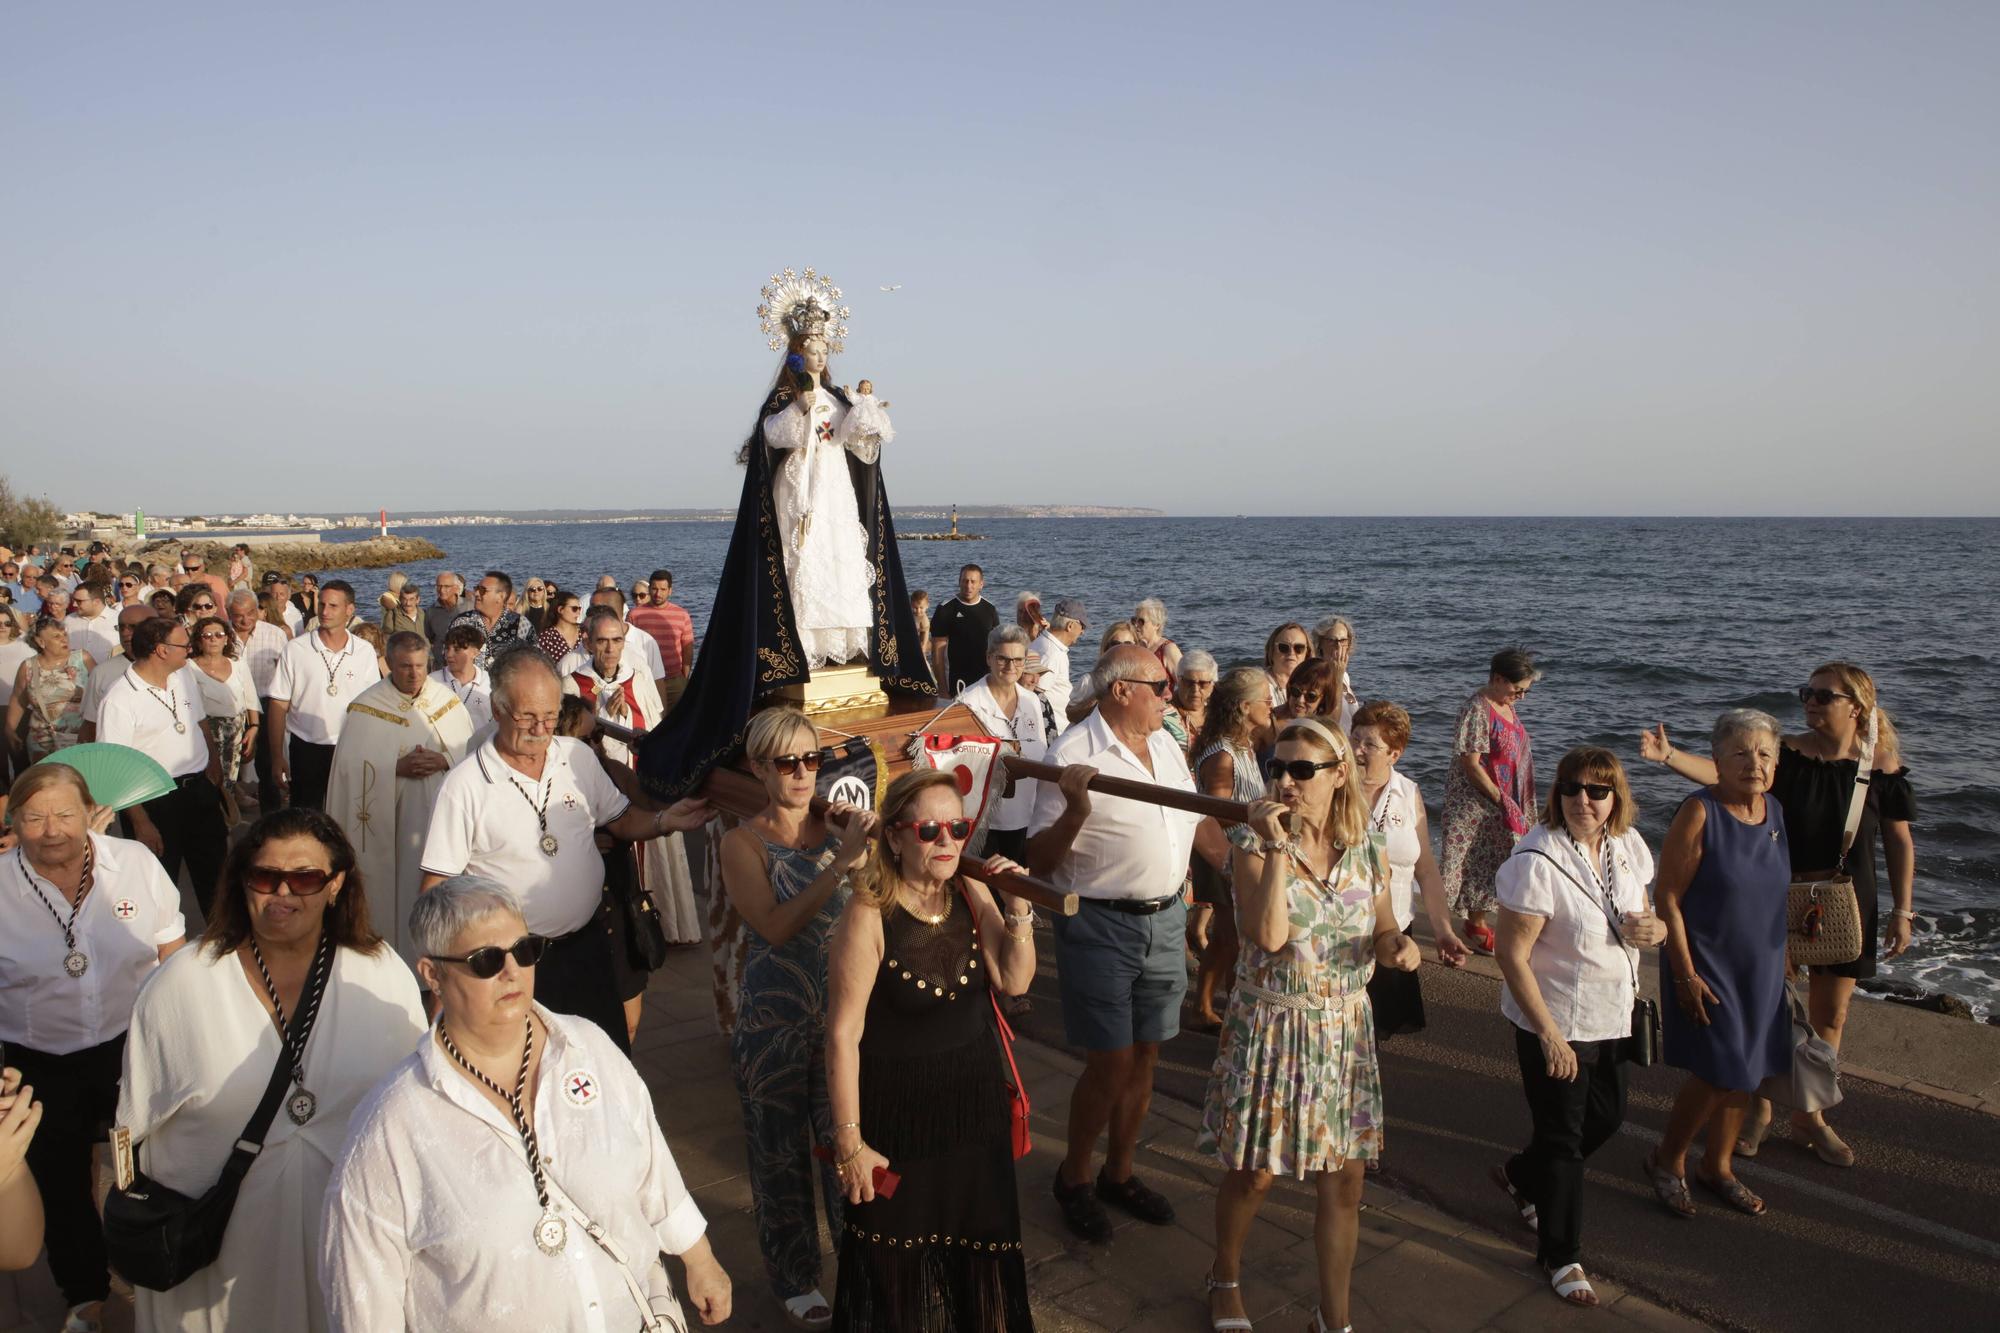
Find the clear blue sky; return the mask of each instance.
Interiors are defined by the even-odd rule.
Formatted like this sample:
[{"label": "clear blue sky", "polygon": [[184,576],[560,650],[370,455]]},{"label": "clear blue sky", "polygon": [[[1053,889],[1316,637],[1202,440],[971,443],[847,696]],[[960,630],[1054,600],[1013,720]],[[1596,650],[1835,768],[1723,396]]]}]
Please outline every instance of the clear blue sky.
[{"label": "clear blue sky", "polygon": [[775,367],[752,312],[773,269],[815,264],[843,283],[855,312],[841,380],[871,375],[896,409],[890,495],[905,502],[1120,502],[1186,513],[1999,513],[2000,7],[1990,3],[1481,3],[1401,5],[535,5],[9,5],[0,19],[0,254],[0,470],[66,506],[184,511],[730,505],[741,476],[730,462]]}]

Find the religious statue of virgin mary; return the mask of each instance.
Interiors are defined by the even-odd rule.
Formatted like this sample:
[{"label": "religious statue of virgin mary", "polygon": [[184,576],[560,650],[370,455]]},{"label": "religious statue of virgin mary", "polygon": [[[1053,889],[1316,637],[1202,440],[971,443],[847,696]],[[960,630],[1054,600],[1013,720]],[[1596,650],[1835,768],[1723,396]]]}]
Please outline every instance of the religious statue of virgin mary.
[{"label": "religious statue of virgin mary", "polygon": [[684,793],[737,745],[758,700],[788,686],[804,685],[814,668],[860,663],[891,693],[935,695],[908,600],[880,464],[881,448],[895,437],[886,409],[866,390],[854,394],[834,383],[828,360],[844,350],[849,311],[831,280],[809,268],[771,276],[757,311],[769,347],[784,356],[737,460],[746,470],[737,516],[698,661],[683,698],[641,749],[639,768],[657,794]]}]

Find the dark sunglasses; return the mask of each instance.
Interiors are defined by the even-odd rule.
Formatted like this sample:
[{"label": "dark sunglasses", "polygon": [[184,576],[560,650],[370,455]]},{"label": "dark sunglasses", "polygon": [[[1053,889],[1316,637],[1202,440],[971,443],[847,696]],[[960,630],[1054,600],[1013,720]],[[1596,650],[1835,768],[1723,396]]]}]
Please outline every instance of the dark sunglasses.
[{"label": "dark sunglasses", "polygon": [[774,756],[769,761],[779,773],[789,776],[796,774],[802,766],[807,773],[817,773],[828,758],[824,750],[801,754]]},{"label": "dark sunglasses", "polygon": [[929,820],[925,821],[902,821],[888,826],[897,830],[907,829],[914,830],[918,841],[927,844],[937,842],[942,834],[948,832],[953,841],[962,844],[968,840],[972,829],[972,821],[965,818],[957,818],[946,821]]},{"label": "dark sunglasses", "polygon": [[1323,697],[1323,692],[1317,687],[1307,687],[1287,686],[1286,693],[1288,698],[1317,701]]},{"label": "dark sunglasses", "polygon": [[1302,783],[1309,781],[1321,770],[1340,767],[1344,761],[1337,759],[1328,761],[1292,760],[1288,761],[1273,758],[1266,760],[1263,767],[1267,780],[1276,781],[1280,776],[1288,774],[1296,781]]},{"label": "dark sunglasses", "polygon": [[1555,784],[1555,792],[1559,797],[1568,798],[1584,793],[1593,801],[1609,799],[1614,793],[1615,789],[1612,784],[1586,783],[1575,781],[1560,781]]},{"label": "dark sunglasses", "polygon": [[1303,655],[1309,653],[1309,646],[1305,644],[1280,643],[1275,646],[1275,652],[1290,655]]},{"label": "dark sunglasses", "polygon": [[[269,895],[276,894],[281,886],[288,887],[294,896],[313,896],[323,891],[337,872],[312,868],[298,868],[290,869],[252,865],[243,873],[246,886],[254,893]],[[166,645],[183,647],[187,645]]]},{"label": "dark sunglasses", "polygon": [[429,955],[433,962],[462,964],[477,979],[491,979],[501,972],[509,955],[522,968],[536,967],[545,954],[550,942],[548,937],[528,933],[507,947],[491,945],[477,949],[462,957]]},{"label": "dark sunglasses", "polygon": [[1817,704],[1821,706],[1829,705],[1836,699],[1854,700],[1855,696],[1848,693],[1806,685],[1798,688],[1797,695],[1802,704]]},{"label": "dark sunglasses", "polygon": [[1160,698],[1166,698],[1172,693],[1173,683],[1170,679],[1162,679],[1129,679],[1123,682],[1130,685],[1147,688]]}]

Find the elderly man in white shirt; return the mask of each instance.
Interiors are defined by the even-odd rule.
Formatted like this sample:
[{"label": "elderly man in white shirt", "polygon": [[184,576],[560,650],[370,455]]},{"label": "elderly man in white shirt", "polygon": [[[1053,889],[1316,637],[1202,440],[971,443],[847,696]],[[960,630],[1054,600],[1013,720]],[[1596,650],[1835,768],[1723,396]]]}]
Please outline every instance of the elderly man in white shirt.
[{"label": "elderly man in white shirt", "polygon": [[421,898],[410,916],[422,980],[438,998],[437,1022],[412,1055],[361,1106],[327,1193],[319,1270],[332,1333],[417,1329],[430,1333],[489,1333],[498,1319],[511,1328],[621,1333],[685,1327],[661,1253],[676,1253],[685,1264],[688,1302],[705,1324],[721,1323],[731,1311],[731,1283],[712,1253],[700,1211],[686,1187],[655,1117],[650,1093],[629,1060],[590,1024],[535,1003],[537,975],[549,944],[529,930],[512,889],[467,874],[442,881]]},{"label": "elderly man in white shirt", "polygon": [[550,1009],[590,1019],[604,1029],[621,1051],[630,1050],[623,1007],[612,971],[607,933],[593,924],[602,898],[605,870],[593,836],[602,827],[622,841],[639,842],[706,823],[707,803],[688,799],[666,809],[641,809],[626,800],[582,741],[555,735],[563,693],[553,668],[537,649],[524,645],[503,654],[491,668],[494,735],[448,773],[437,798],[422,857],[424,890],[454,875],[475,874],[506,883],[520,894],[529,929],[551,941],[538,975],[539,1000]]},{"label": "elderly man in white shirt", "polygon": [[[634,673],[653,682],[655,689],[664,700],[667,686],[663,656],[656,639],[644,629],[627,621],[627,632],[622,651],[623,659]],[[558,664],[558,673],[566,680],[588,665],[590,657],[588,638],[584,636]],[[623,593],[615,587],[600,587],[590,598],[590,610],[605,606],[624,620],[626,609]]]},{"label": "elderly man in white shirt", "polygon": [[[1086,1052],[1086,1067],[1071,1096],[1069,1144],[1053,1188],[1069,1227],[1087,1240],[1107,1240],[1112,1229],[1105,1202],[1159,1226],[1174,1218],[1171,1202],[1133,1177],[1133,1157],[1150,1098],[1160,1043],[1178,1034],[1180,1002],[1186,990],[1184,881],[1199,825],[1201,840],[1220,844],[1220,830],[1192,814],[1147,802],[1089,794],[1086,784],[1099,773],[1193,793],[1196,788],[1185,757],[1161,724],[1172,683],[1156,655],[1132,644],[1104,653],[1090,675],[1096,712],[1061,735],[1047,752],[1047,763],[1066,769],[1058,784],[1041,783],[1030,822],[1027,860],[1032,872],[1079,896],[1083,904],[1076,917],[1056,919],[1057,958],[1066,1037]],[[1097,1136],[1109,1130],[1107,1160],[1093,1187],[1089,1168]],[[1226,854],[1218,844],[1207,848],[1212,862]]]},{"label": "elderly man in white shirt", "polygon": [[1062,599],[1056,603],[1049,616],[1047,628],[1029,644],[1028,652],[1040,655],[1045,673],[1040,692],[1048,699],[1060,726],[1066,718],[1073,688],[1070,673],[1070,650],[1088,625],[1084,605],[1076,599]]}]

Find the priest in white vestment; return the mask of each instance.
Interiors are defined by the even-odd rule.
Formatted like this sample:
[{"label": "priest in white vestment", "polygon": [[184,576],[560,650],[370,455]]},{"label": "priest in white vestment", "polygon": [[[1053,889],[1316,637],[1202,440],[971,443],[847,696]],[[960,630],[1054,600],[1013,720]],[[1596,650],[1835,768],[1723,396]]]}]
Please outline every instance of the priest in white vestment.
[{"label": "priest in white vestment", "polygon": [[366,885],[374,928],[413,966],[415,960],[408,934],[409,913],[420,891],[422,855],[435,802],[447,770],[466,756],[475,722],[454,692],[428,675],[428,644],[415,633],[399,632],[388,640],[389,677],[368,688],[350,705],[333,759],[326,808],[348,834]]},{"label": "priest in white vestment", "polygon": [[[575,667],[563,677],[564,692],[582,698],[600,718],[643,733],[658,724],[666,709],[654,681],[624,651],[630,627],[613,608],[601,606],[592,608],[579,643],[590,655],[579,665],[566,658],[566,664]],[[684,840],[679,832],[647,841],[640,849],[640,884],[653,896],[668,943],[700,943],[703,929],[696,909]],[[630,767],[634,764],[631,747],[608,734],[601,739],[602,755]]]}]

